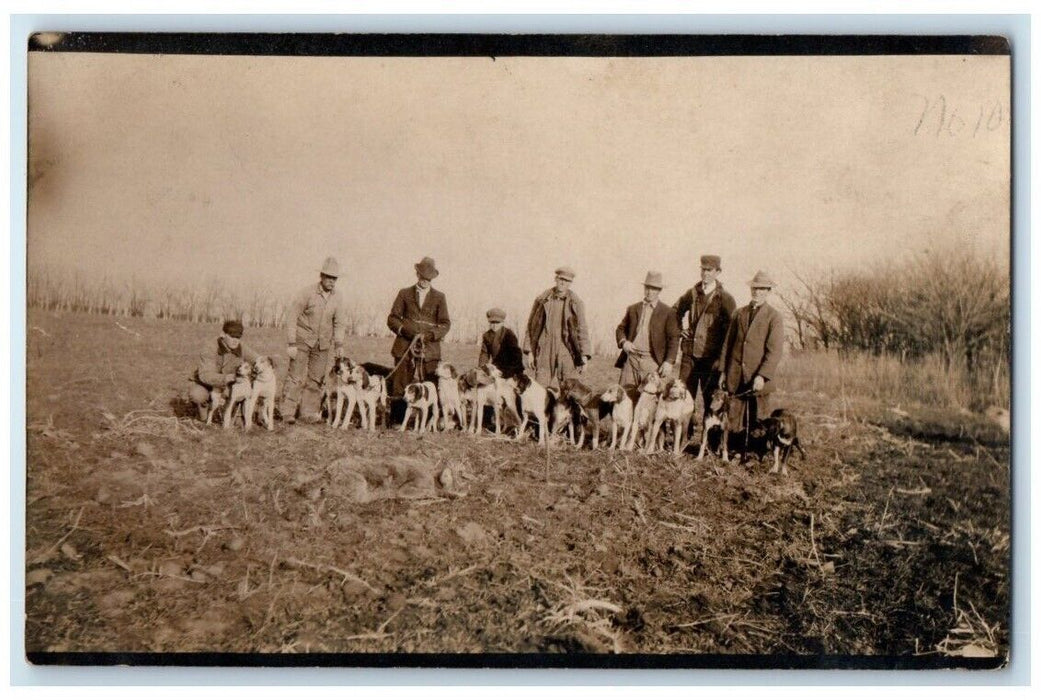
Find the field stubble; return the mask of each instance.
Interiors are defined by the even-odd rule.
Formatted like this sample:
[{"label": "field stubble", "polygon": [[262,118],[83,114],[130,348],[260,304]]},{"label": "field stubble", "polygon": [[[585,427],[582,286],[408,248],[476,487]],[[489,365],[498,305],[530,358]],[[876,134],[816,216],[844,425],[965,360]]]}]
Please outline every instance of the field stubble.
[{"label": "field stubble", "polygon": [[[790,479],[766,475],[767,464],[740,466],[681,458],[538,447],[495,438],[329,430],[325,425],[249,433],[208,428],[184,416],[181,401],[196,353],[217,327],[177,322],[30,311],[27,357],[26,647],[28,651],[175,652],[581,652],[835,654],[1005,658],[1008,652],[1009,574],[1009,452],[1007,436],[983,421],[957,413],[891,411],[877,402],[860,401],[851,417],[848,398],[803,391],[779,394],[778,401],[798,413],[808,459],[793,459]],[[350,339],[347,348],[355,359],[389,362],[386,339]],[[284,353],[279,330],[252,330],[245,339],[262,353]],[[475,346],[446,344],[447,359],[465,368],[477,361]],[[595,358],[589,375],[594,384],[613,381],[612,358]]]}]

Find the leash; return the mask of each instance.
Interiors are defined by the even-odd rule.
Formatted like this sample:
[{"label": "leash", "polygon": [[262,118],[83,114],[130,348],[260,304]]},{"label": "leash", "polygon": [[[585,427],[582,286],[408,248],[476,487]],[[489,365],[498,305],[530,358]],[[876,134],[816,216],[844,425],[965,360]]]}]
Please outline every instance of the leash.
[{"label": "leash", "polygon": [[406,351],[402,356],[401,360],[396,364],[388,375],[389,376],[394,374],[412,354],[413,349],[417,342],[422,340],[421,336],[417,335],[412,340]]},{"label": "leash", "polygon": [[[750,403],[746,401],[745,403],[744,418],[744,443],[745,451],[747,452],[749,442],[749,438],[751,426],[749,425],[750,415]],[[731,394],[731,398],[743,398],[759,394],[753,389],[749,389],[744,392]]]},{"label": "leash", "polygon": [[[745,414],[744,425],[745,429],[744,432],[745,452],[747,453],[748,449],[750,432],[751,426],[749,425],[750,411],[750,406],[749,402],[745,402]],[[744,460],[746,456],[742,456],[742,460]]]},{"label": "leash", "polygon": [[409,353],[413,358],[413,381],[418,382],[423,380],[423,367],[425,360],[425,342],[422,335],[416,335],[413,339],[409,347]]}]

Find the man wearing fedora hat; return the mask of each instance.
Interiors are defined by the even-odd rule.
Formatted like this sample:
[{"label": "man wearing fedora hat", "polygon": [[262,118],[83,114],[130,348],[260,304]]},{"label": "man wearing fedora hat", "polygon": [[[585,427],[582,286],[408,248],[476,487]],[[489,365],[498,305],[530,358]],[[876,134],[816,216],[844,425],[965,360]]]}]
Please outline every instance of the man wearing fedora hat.
[{"label": "man wearing fedora hat", "polygon": [[679,346],[680,334],[677,318],[670,307],[658,300],[663,286],[662,273],[649,270],[643,283],[644,297],[642,301],[629,306],[616,330],[616,341],[621,352],[615,364],[621,371],[619,382],[622,386],[631,387],[640,385],[650,373],[658,372],[662,377],[669,375]]},{"label": "man wearing fedora hat", "polygon": [[417,279],[416,284],[400,290],[393,303],[387,322],[388,326],[396,335],[391,350],[396,369],[390,376],[388,391],[392,397],[403,397],[405,386],[415,381],[434,381],[436,367],[441,357],[440,342],[450,330],[451,325],[445,294],[431,287],[431,283],[439,274],[433,258],[425,257],[414,266]]},{"label": "man wearing fedora hat", "polygon": [[243,362],[253,362],[257,357],[257,353],[240,341],[244,330],[243,324],[237,320],[228,320],[223,324],[221,335],[215,340],[207,341],[200,354],[196,369],[191,378],[193,382],[189,389],[189,401],[197,407],[200,420],[205,420],[209,409],[211,389],[226,386],[235,381],[237,368]]},{"label": "man wearing fedora hat", "polygon": [[728,329],[718,366],[723,373],[721,384],[723,389],[733,394],[730,404],[730,429],[735,432],[754,425],[758,417],[768,413],[768,399],[776,384],[777,369],[782,356],[785,340],[784,322],[780,313],[766,302],[774,283],[767,273],[759,271],[749,283],[751,290],[751,302],[737,311]]},{"label": "man wearing fedora hat", "polygon": [[341,270],[335,258],[327,257],[320,272],[319,283],[306,285],[293,299],[287,315],[287,353],[290,359],[289,369],[283,388],[280,413],[284,422],[290,424],[295,423],[298,406],[302,421],[313,423],[321,421],[320,406],[322,386],[332,349],[337,357],[342,356],[346,322],[342,295],[334,289]]},{"label": "man wearing fedora hat", "polygon": [[486,316],[489,323],[489,330],[484,333],[482,337],[481,348],[478,360],[478,366],[490,361],[501,371],[504,378],[510,378],[523,373],[524,369],[521,350],[515,333],[503,325],[506,317],[506,312],[497,307],[488,310]]},{"label": "man wearing fedora hat", "polygon": [[523,347],[524,364],[535,371],[537,381],[547,388],[557,388],[560,381],[576,373],[582,373],[592,354],[591,341],[586,321],[583,302],[570,288],[575,276],[573,268],[563,266],[555,270],[555,285],[536,297],[528,319]]},{"label": "man wearing fedora hat", "polygon": [[736,309],[736,303],[732,295],[727,292],[718,278],[721,268],[721,258],[717,255],[703,255],[700,259],[700,281],[679,298],[673,308],[681,329],[681,352],[679,377],[683,379],[692,397],[696,399],[700,387],[703,405],[707,409],[719,380],[718,362],[727,331]]}]

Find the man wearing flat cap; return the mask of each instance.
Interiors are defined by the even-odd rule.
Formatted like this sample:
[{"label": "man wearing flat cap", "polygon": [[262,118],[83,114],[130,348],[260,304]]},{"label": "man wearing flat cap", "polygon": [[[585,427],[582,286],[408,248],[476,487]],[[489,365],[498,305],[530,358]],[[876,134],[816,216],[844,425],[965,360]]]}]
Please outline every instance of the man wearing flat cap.
[{"label": "man wearing flat cap", "polygon": [[496,307],[487,311],[486,316],[489,323],[489,330],[483,333],[478,365],[490,362],[502,372],[504,378],[510,378],[523,373],[524,369],[521,350],[515,333],[503,325],[507,314],[501,309]]},{"label": "man wearing flat cap", "polygon": [[783,318],[767,301],[775,282],[766,272],[759,271],[749,283],[751,290],[751,302],[737,311],[728,329],[718,366],[723,373],[721,386],[731,394],[729,421],[731,431],[736,432],[754,424],[759,417],[765,417],[769,413],[768,399],[776,384],[777,372],[785,344],[785,332]]},{"label": "man wearing flat cap", "polygon": [[323,383],[330,360],[330,351],[337,357],[342,356],[346,324],[346,317],[342,295],[334,288],[341,273],[336,258],[327,257],[320,271],[319,283],[307,285],[294,297],[287,314],[287,353],[290,359],[289,370],[284,383],[280,411],[283,421],[288,424],[295,423],[298,407],[301,420],[310,423],[321,422],[320,403]]},{"label": "man wearing flat cap", "polygon": [[718,362],[727,331],[736,308],[736,303],[732,295],[727,292],[718,278],[721,271],[721,258],[717,255],[703,255],[700,259],[700,281],[679,298],[673,308],[682,331],[680,366],[679,376],[685,383],[692,398],[696,399],[700,387],[703,405],[706,411],[719,381]]},{"label": "man wearing flat cap", "polygon": [[237,320],[228,320],[223,325],[221,335],[214,340],[207,341],[200,354],[195,372],[191,378],[193,383],[189,389],[189,401],[196,406],[200,420],[205,420],[210,406],[210,391],[214,388],[223,388],[235,381],[237,369],[242,362],[252,362],[258,357],[257,353],[241,342],[244,329],[243,324]]},{"label": "man wearing flat cap", "polygon": [[643,300],[628,307],[616,331],[616,341],[621,352],[615,364],[621,371],[619,382],[623,387],[634,387],[642,384],[648,375],[656,372],[665,378],[672,372],[672,362],[678,350],[680,338],[679,322],[671,307],[658,300],[663,286],[662,273],[649,270],[643,283],[644,293]]},{"label": "man wearing flat cap", "polygon": [[570,289],[576,273],[569,267],[565,266],[555,270],[555,285],[536,297],[528,319],[523,347],[524,364],[535,371],[537,381],[548,388],[557,388],[560,381],[576,373],[581,374],[592,355],[591,340],[586,320],[583,301]]},{"label": "man wearing flat cap", "polygon": [[451,325],[445,294],[431,287],[431,283],[439,274],[434,259],[425,256],[420,262],[414,265],[417,280],[414,285],[401,289],[394,300],[387,322],[388,326],[396,335],[391,350],[396,370],[390,375],[388,390],[390,396],[403,397],[405,386],[416,381],[436,381],[434,372],[441,357],[441,341],[450,330]]}]

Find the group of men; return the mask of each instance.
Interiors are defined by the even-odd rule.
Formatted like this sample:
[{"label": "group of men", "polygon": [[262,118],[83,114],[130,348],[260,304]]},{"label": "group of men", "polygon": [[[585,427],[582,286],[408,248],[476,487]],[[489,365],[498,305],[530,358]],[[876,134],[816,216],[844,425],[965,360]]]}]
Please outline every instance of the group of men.
[{"label": "group of men", "polygon": [[[717,386],[731,393],[730,420],[734,430],[768,412],[766,402],[775,385],[777,368],[784,348],[784,324],[780,313],[767,302],[774,281],[760,270],[749,283],[752,301],[740,309],[720,281],[721,257],[706,254],[700,258],[700,280],[670,307],[658,299],[664,286],[661,273],[651,271],[644,277],[644,299],[628,307],[615,333],[620,353],[616,362],[622,386],[639,386],[651,372],[668,379],[679,361],[679,376],[695,399],[700,392],[706,411]],[[555,269],[554,285],[535,298],[524,331],[523,344],[504,323],[506,315],[499,307],[488,310],[489,329],[482,337],[479,364],[492,361],[508,377],[527,371],[545,387],[555,387],[566,378],[582,375],[593,354],[583,301],[571,288],[575,271],[566,266]],[[335,289],[341,271],[335,258],[326,258],[317,283],[306,286],[294,298],[288,314],[287,335],[289,366],[278,411],[284,423],[321,421],[320,398],[331,356],[342,356],[346,323],[342,294]],[[444,294],[430,286],[439,273],[434,260],[427,256],[415,265],[416,283],[397,292],[386,323],[395,336],[391,350],[394,364],[387,383],[391,397],[402,397],[405,387],[413,381],[435,381],[435,370],[441,358],[441,342],[452,327]],[[240,321],[226,321],[220,337],[203,349],[189,395],[204,418],[212,386],[234,381],[237,364],[256,358],[256,353],[241,342],[243,327]]]}]

